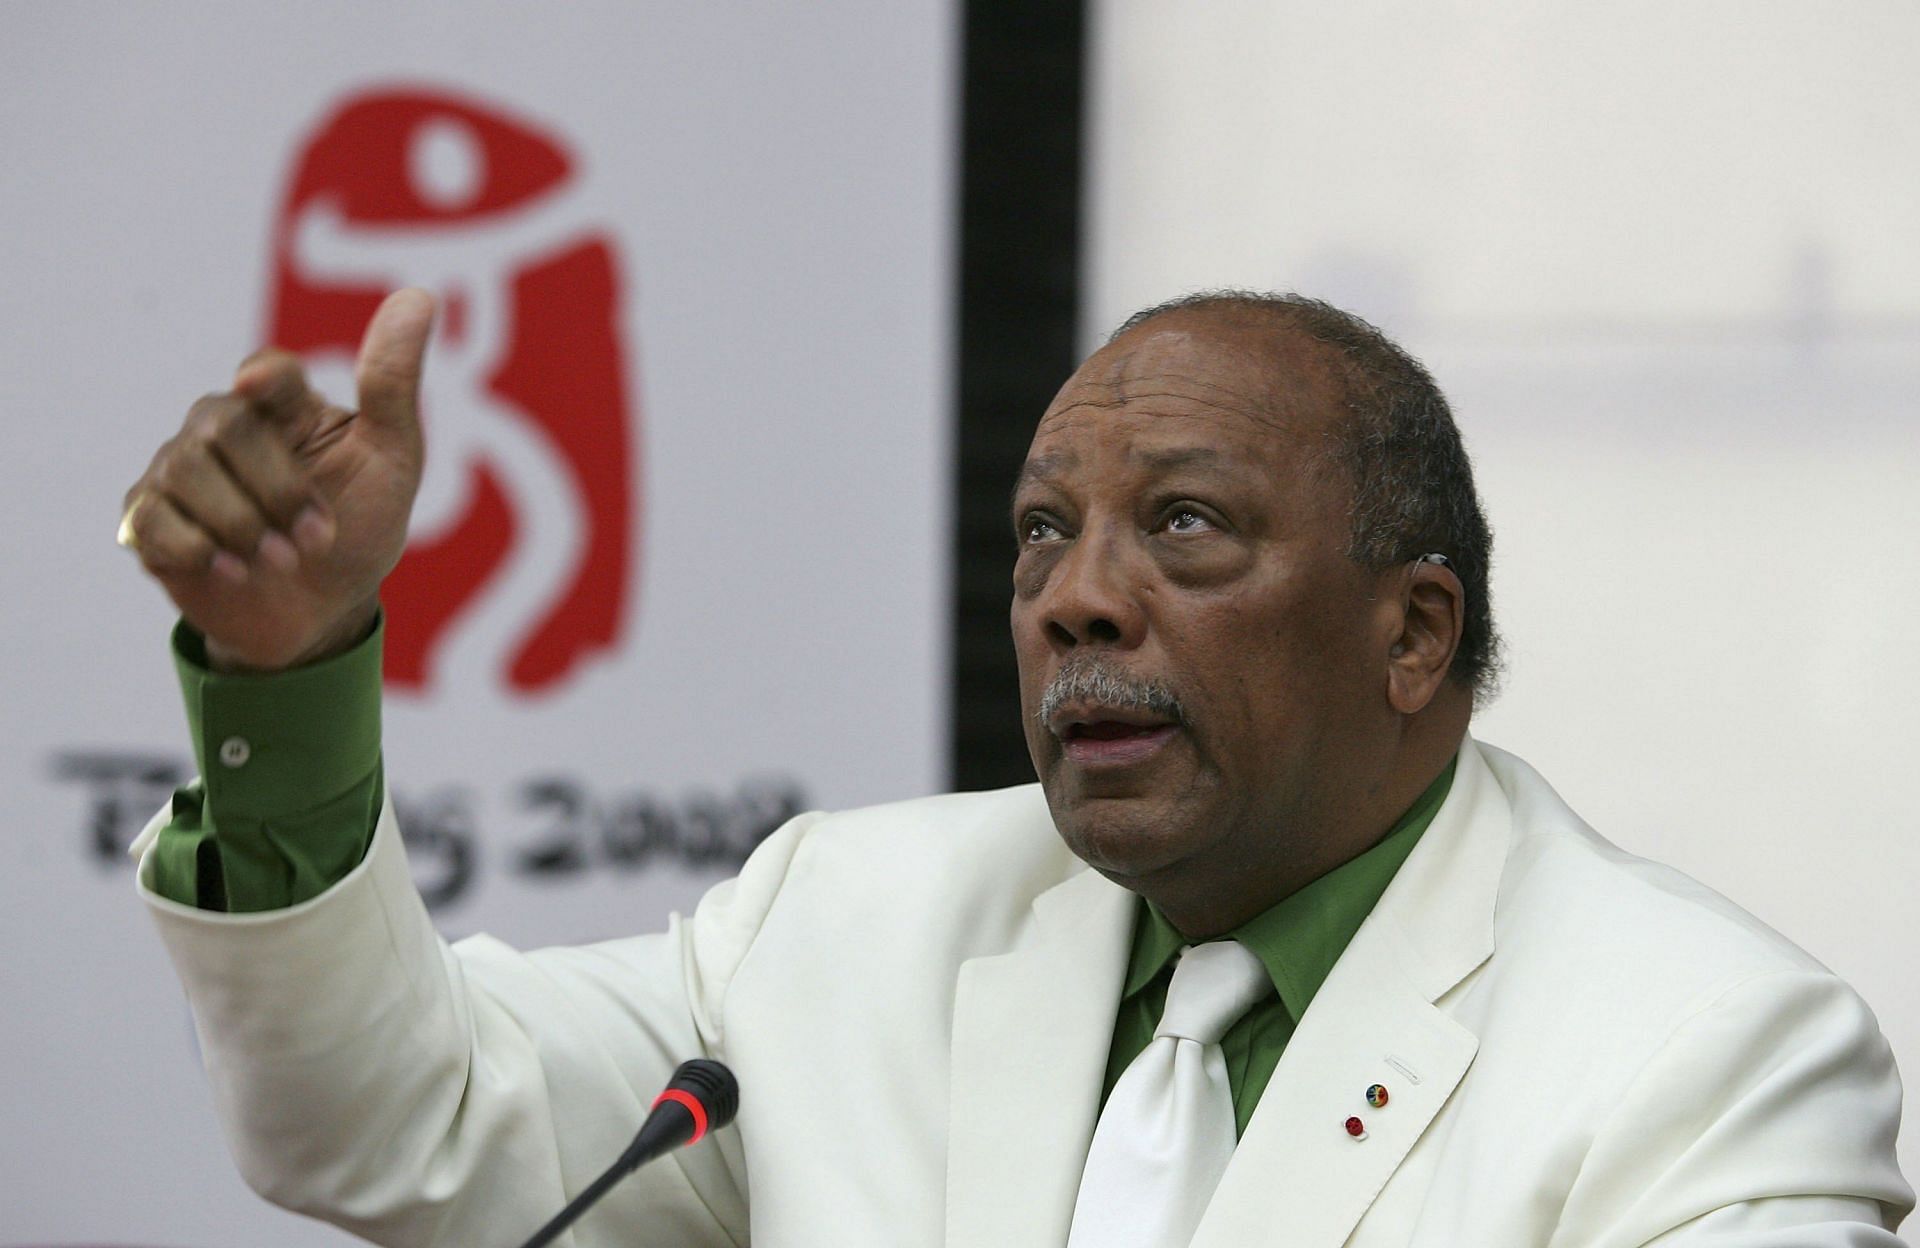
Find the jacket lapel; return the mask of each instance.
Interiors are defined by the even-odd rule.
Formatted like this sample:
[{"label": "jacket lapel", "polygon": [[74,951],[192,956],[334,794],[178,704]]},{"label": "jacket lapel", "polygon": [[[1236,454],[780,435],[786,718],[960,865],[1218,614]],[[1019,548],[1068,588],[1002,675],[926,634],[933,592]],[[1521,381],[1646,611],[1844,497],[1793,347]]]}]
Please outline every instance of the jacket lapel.
[{"label": "jacket lapel", "polygon": [[[1351,1232],[1464,1076],[1477,1049],[1477,1038],[1433,1003],[1492,954],[1494,905],[1512,822],[1503,794],[1471,740],[1463,744],[1453,787],[1441,811],[1325,982],[1295,1031],[1193,1241],[1193,1248],[1242,1248],[1251,1243],[1284,1242],[1295,1248],[1338,1248]],[[1388,1088],[1388,1104],[1378,1110],[1366,1104],[1365,1091],[1376,1082]],[[1359,1116],[1367,1134],[1359,1140],[1349,1135],[1344,1123]]]},{"label": "jacket lapel", "polygon": [[1028,938],[1009,954],[972,959],[961,966],[956,993],[953,1033],[946,1241],[953,1248],[1055,1248],[1065,1242],[1086,1152],[1094,1126],[1131,934],[1134,896],[1090,870],[1083,870],[1036,898]]}]

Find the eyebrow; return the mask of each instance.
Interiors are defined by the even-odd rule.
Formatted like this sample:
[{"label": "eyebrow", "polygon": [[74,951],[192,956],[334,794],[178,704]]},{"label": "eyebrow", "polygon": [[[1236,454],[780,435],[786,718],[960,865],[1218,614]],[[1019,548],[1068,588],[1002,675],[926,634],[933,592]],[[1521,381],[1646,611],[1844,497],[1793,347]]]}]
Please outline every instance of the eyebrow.
[{"label": "eyebrow", "polygon": [[1030,482],[1053,476],[1062,470],[1072,468],[1078,461],[1077,456],[1059,452],[1054,452],[1026,460],[1017,474],[1008,498],[1008,508],[1010,512],[1017,506],[1018,496],[1022,488]]},{"label": "eyebrow", "polygon": [[[1161,473],[1198,464],[1212,465],[1221,462],[1221,455],[1216,449],[1206,446],[1159,450],[1132,450],[1128,457],[1150,470]],[[1029,483],[1054,476],[1077,465],[1079,457],[1063,452],[1054,452],[1025,461],[1017,475],[1009,494],[1008,507],[1010,512],[1016,510],[1021,489]]]}]

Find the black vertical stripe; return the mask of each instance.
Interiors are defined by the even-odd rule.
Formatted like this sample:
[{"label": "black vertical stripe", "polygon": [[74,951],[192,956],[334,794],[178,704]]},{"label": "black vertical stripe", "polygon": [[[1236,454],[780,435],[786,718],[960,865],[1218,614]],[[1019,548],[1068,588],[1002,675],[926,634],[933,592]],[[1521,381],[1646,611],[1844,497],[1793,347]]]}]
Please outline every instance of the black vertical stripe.
[{"label": "black vertical stripe", "polygon": [[1076,364],[1086,5],[970,0],[965,11],[959,316],[957,497],[954,554],[950,776],[956,789],[995,787],[1034,779],[1021,731],[1014,658],[1007,625],[1013,543],[1007,511],[1009,490],[1038,416]]}]

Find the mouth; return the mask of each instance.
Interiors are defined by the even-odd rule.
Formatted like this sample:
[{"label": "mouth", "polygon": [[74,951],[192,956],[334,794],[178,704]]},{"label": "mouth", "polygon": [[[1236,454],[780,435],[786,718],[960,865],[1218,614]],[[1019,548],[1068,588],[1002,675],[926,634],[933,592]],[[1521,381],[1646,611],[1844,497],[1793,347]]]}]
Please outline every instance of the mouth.
[{"label": "mouth", "polygon": [[1157,753],[1176,733],[1179,725],[1163,717],[1131,708],[1115,708],[1083,705],[1062,708],[1048,725],[1061,742],[1066,757],[1076,764],[1095,767],[1120,767],[1140,763]]}]

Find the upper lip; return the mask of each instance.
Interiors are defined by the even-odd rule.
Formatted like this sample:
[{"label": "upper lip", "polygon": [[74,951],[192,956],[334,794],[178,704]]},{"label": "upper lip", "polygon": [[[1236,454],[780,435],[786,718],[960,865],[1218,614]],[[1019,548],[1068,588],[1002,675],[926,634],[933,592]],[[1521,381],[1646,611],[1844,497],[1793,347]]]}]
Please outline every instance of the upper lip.
[{"label": "upper lip", "polygon": [[1064,705],[1048,719],[1048,728],[1058,737],[1064,738],[1076,727],[1105,722],[1144,728],[1151,728],[1168,725],[1174,722],[1170,717],[1140,708],[1118,707],[1092,702],[1075,702]]}]

